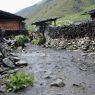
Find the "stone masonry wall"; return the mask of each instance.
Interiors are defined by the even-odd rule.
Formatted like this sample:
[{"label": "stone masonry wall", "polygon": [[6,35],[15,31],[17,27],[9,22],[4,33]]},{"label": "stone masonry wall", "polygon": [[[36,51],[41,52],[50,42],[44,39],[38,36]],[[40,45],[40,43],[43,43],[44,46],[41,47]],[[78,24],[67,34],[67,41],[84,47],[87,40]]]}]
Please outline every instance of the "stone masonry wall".
[{"label": "stone masonry wall", "polygon": [[52,26],[53,27],[49,26],[45,32],[46,42],[46,47],[52,47],[59,48],[63,48],[68,49],[66,48],[72,49],[76,49],[81,48],[85,50],[89,49],[90,47],[90,49],[94,48],[93,50],[95,50],[95,25],[95,21],[87,21],[89,22],[85,22],[74,24],[67,26],[62,26],[58,27],[60,26],[56,27]]},{"label": "stone masonry wall", "polygon": [[56,27],[48,27],[48,30],[49,34],[48,35],[52,38],[62,38],[62,37],[70,39],[73,38],[80,37],[78,38],[86,36],[93,37],[95,37],[95,21],[89,21],[87,22],[86,22],[78,24],[73,24],[68,26]]}]

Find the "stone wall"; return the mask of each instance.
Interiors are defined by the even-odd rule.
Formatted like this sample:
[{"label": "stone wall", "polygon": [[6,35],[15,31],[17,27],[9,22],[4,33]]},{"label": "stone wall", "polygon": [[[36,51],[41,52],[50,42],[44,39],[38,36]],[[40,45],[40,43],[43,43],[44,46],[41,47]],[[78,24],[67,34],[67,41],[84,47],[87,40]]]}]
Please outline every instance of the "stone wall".
[{"label": "stone wall", "polygon": [[91,37],[95,37],[95,21],[87,21],[89,22],[79,23],[73,24],[68,26],[56,27],[48,27],[49,36],[52,38],[62,38],[62,37],[70,39],[73,38],[80,37],[78,38],[87,36]]},{"label": "stone wall", "polygon": [[63,48],[70,48],[74,49],[81,48],[85,50],[90,48],[90,46],[92,46],[91,49],[92,47],[95,48],[95,39],[94,41],[95,37],[95,21],[89,21],[87,22],[78,23],[67,26],[53,27],[55,26],[49,26],[45,32],[46,42],[46,47],[50,47]]}]

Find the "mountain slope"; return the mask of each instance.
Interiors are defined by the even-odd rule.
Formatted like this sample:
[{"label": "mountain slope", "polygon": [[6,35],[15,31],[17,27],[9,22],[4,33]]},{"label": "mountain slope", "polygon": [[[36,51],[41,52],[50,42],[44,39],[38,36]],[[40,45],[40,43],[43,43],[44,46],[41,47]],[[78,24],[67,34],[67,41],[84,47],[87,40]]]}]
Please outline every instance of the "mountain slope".
[{"label": "mountain slope", "polygon": [[88,7],[94,4],[95,4],[95,0],[43,0],[43,1],[33,6],[31,6],[20,11],[15,14],[28,18],[26,22],[29,24],[36,21],[52,17],[62,17],[68,15],[66,14],[71,14],[69,15],[80,12],[84,10],[84,8]]}]

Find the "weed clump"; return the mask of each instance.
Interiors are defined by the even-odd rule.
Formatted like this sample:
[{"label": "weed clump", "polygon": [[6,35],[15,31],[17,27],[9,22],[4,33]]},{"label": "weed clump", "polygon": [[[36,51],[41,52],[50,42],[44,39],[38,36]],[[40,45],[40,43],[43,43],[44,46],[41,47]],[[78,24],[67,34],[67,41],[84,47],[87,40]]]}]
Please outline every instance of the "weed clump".
[{"label": "weed clump", "polygon": [[35,37],[32,41],[32,44],[36,45],[40,45],[45,43],[45,37],[41,37],[43,36],[36,38]]},{"label": "weed clump", "polygon": [[14,74],[10,74],[10,76],[9,77],[5,77],[7,78],[5,79],[9,81],[6,83],[7,90],[8,92],[13,91],[11,92],[16,92],[23,89],[24,88],[29,86],[30,85],[34,86],[33,85],[34,80],[34,76],[35,75],[24,72],[19,72],[21,71],[17,72]]},{"label": "weed clump", "polygon": [[21,35],[17,35],[19,36],[15,36],[17,46],[22,46],[26,43],[30,41],[29,37],[27,36]]}]

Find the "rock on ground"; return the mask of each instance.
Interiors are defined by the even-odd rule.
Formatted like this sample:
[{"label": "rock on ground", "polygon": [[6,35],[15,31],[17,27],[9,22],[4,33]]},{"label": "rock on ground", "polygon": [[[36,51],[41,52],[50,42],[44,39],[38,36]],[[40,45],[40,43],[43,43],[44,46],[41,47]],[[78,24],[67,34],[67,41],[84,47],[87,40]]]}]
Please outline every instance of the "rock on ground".
[{"label": "rock on ground", "polygon": [[64,87],[65,85],[65,84],[62,79],[56,79],[55,81],[51,83],[51,86],[58,87]]},{"label": "rock on ground", "polygon": [[15,66],[13,62],[8,58],[5,58],[4,57],[3,62],[7,67],[14,68]]},{"label": "rock on ground", "polygon": [[17,62],[14,64],[17,66],[27,66],[29,64],[25,61],[21,60]]}]

